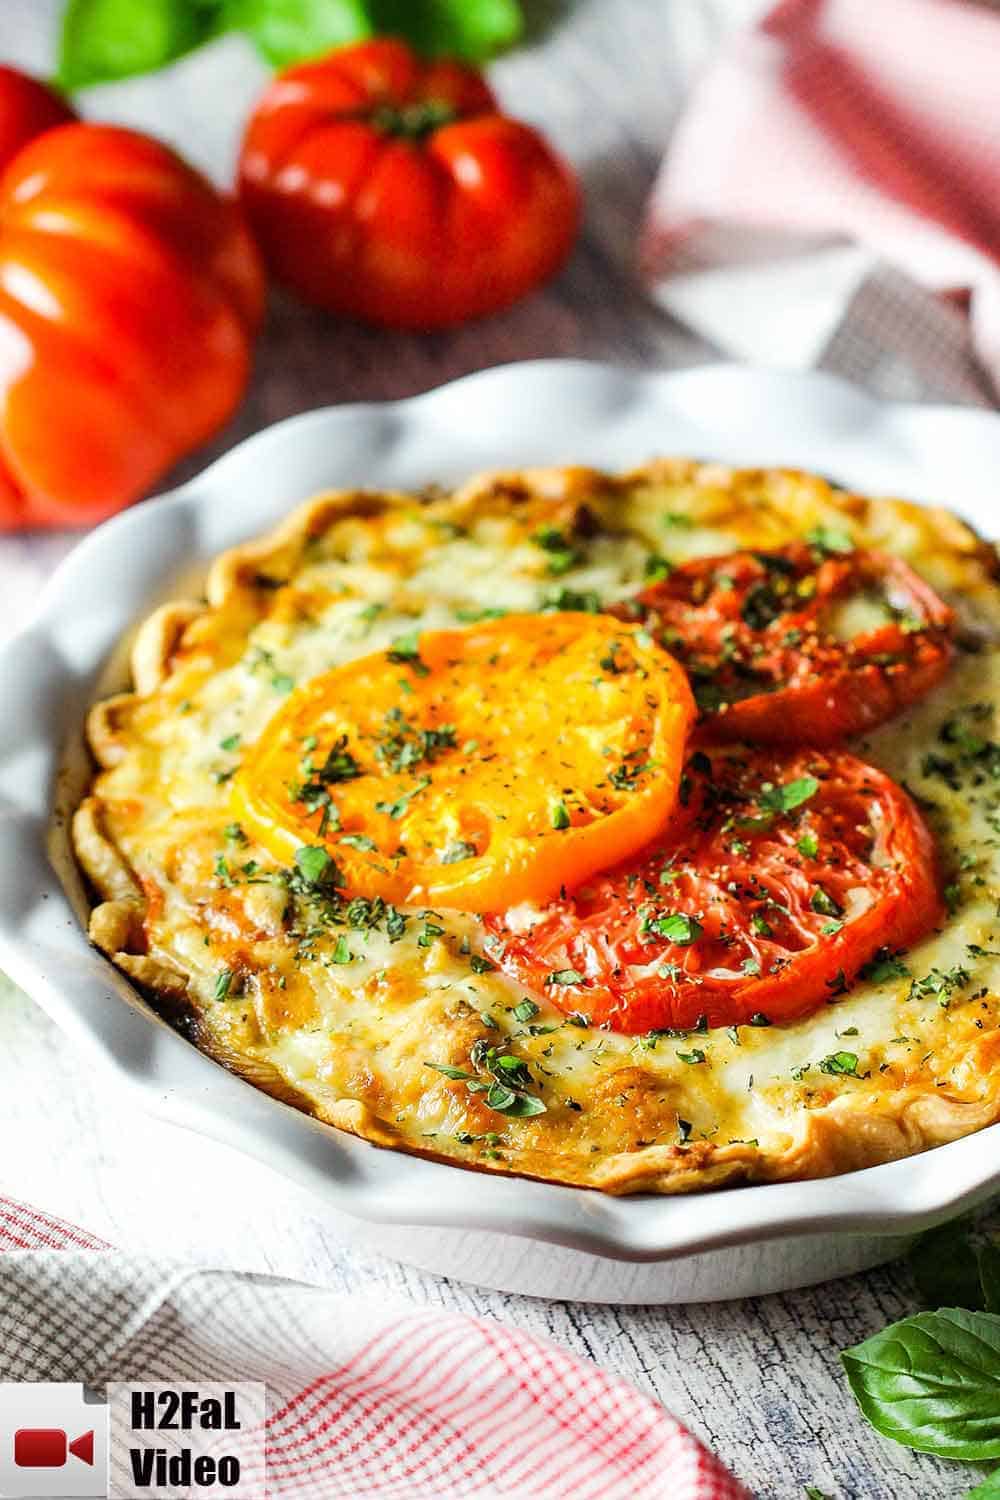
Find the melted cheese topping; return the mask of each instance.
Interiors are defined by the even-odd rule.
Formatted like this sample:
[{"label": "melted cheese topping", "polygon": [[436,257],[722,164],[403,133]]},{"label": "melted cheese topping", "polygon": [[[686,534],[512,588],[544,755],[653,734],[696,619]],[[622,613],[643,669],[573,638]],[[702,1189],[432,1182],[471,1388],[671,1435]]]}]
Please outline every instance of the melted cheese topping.
[{"label": "melted cheese topping", "polygon": [[[142,922],[125,951],[152,960],[163,994],[181,995],[200,1045],[256,1083],[375,1141],[488,1168],[624,1190],[674,1190],[741,1178],[813,1175],[895,1156],[987,1123],[1000,1112],[999,972],[1000,750],[994,716],[1000,688],[1000,605],[981,546],[955,519],[891,501],[870,506],[807,477],[666,464],[618,482],[573,471],[536,482],[501,480],[425,504],[365,502],[256,549],[222,602],[186,626],[157,690],[118,703],[94,791],[102,831],[143,890]],[[905,557],[960,609],[969,646],[946,682],[914,710],[850,746],[913,791],[939,841],[952,913],[946,927],[798,1024],[631,1038],[593,1030],[521,991],[494,969],[479,919],[462,912],[321,899],[242,828],[229,803],[234,775],[294,689],[417,630],[451,629],[504,611],[587,610],[637,592],[662,555],[675,562],[745,545],[778,546],[825,524]],[[480,1083],[502,1076],[501,1056],[523,1063],[526,1091],[546,1109],[523,1117]],[[553,530],[574,540],[563,549],[538,537]],[[534,909],[526,901],[517,916],[530,926]]]}]

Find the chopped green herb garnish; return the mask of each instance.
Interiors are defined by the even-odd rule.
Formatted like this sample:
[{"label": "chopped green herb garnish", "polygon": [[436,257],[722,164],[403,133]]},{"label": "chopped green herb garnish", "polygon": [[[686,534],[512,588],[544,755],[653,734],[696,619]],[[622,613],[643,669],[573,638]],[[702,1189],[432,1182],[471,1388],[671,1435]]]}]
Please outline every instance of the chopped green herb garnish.
[{"label": "chopped green herb garnish", "polygon": [[456,607],[453,612],[456,618],[463,623],[476,623],[504,618],[508,613],[507,609],[492,607]]},{"label": "chopped green herb garnish", "polygon": [[346,735],[341,735],[333,744],[321,768],[315,773],[318,780],[324,784],[336,784],[356,779],[363,774],[356,759],[347,749],[348,740]]},{"label": "chopped green herb garnish", "polygon": [[386,608],[385,603],[373,602],[362,607],[358,612],[357,618],[366,628],[364,633],[367,634],[378,617]]},{"label": "chopped green herb garnish", "polygon": [[838,917],[842,915],[842,910],[836,901],[826,892],[822,886],[817,885],[814,889],[810,901],[810,905],[813,911],[824,915]]},{"label": "chopped green herb garnish", "polygon": [[767,810],[781,813],[793,810],[812,798],[819,789],[820,782],[815,777],[805,776],[781,785],[770,785],[764,788],[758,800],[761,807]]},{"label": "chopped green herb garnish", "polygon": [[818,1065],[821,1072],[828,1075],[859,1077],[858,1068],[858,1055],[847,1051],[839,1051],[821,1060]]},{"label": "chopped green herb garnish", "polygon": [[546,526],[539,529],[530,539],[547,554],[547,565],[549,573],[554,576],[559,576],[569,571],[583,559],[580,551],[564,533],[556,527]]},{"label": "chopped green herb garnish", "polygon": [[682,912],[675,912],[652,920],[649,925],[650,929],[669,941],[679,946],[687,946],[697,941],[702,934],[703,928],[700,922],[694,917]]},{"label": "chopped green herb garnish", "polygon": [[854,542],[847,532],[836,528],[820,525],[810,530],[807,534],[805,540],[823,554],[841,554],[848,553],[854,550]]},{"label": "chopped green herb garnish", "polygon": [[477,1072],[471,1072],[448,1065],[429,1062],[425,1064],[453,1081],[464,1082],[469,1092],[483,1095],[486,1106],[498,1113],[513,1117],[530,1117],[546,1112],[546,1104],[531,1091],[534,1081],[526,1062],[481,1040],[474,1043],[470,1051],[470,1061]]},{"label": "chopped green herb garnish", "polygon": [[419,651],[420,631],[416,630],[399,636],[392,641],[386,653],[389,662],[410,666],[418,676],[428,676],[429,669],[420,657]]},{"label": "chopped green herb garnish", "polygon": [[223,1001],[228,998],[235,976],[233,969],[224,969],[217,975],[214,990],[214,1000]]},{"label": "chopped green herb garnish", "polygon": [[456,729],[450,724],[418,729],[407,719],[398,707],[386,713],[382,735],[376,746],[376,758],[392,772],[401,772],[423,762],[433,763],[445,750],[456,748]]},{"label": "chopped green herb garnish", "polygon": [[448,847],[441,856],[441,864],[451,864],[474,858],[477,853],[475,844],[465,841],[457,841]]},{"label": "chopped green herb garnish", "polygon": [[405,935],[406,921],[404,915],[393,906],[386,906],[385,918],[386,933],[392,943],[400,940]]},{"label": "chopped green herb garnish", "polygon": [[387,651],[387,658],[394,663],[406,663],[419,659],[419,648],[420,632],[415,630],[396,637],[391,643]]},{"label": "chopped green herb garnish", "polygon": [[972,978],[969,971],[961,965],[957,965],[945,972],[933,967],[928,974],[921,978],[912,980],[908,997],[910,999],[935,996],[941,1005],[947,1005],[949,998],[954,992],[967,986]]},{"label": "chopped green herb garnish", "polygon": [[339,885],[341,881],[336,865],[324,848],[316,846],[306,846],[297,850],[295,856],[295,868],[298,875],[307,886],[315,888]]},{"label": "chopped green herb garnish", "polygon": [[563,587],[542,599],[540,608],[543,612],[554,611],[598,613],[602,606],[600,597],[594,590],[578,591]]},{"label": "chopped green herb garnish", "polygon": [[407,812],[411,799],[431,784],[431,776],[424,776],[408,792],[403,794],[394,802],[379,801],[375,803],[376,810],[386,814],[395,820],[402,818]]},{"label": "chopped green herb garnish", "polygon": [[885,948],[878,950],[871,960],[860,969],[859,977],[877,984],[885,982],[890,979],[909,977],[910,972],[898,955]]},{"label": "chopped green herb garnish", "polygon": [[646,558],[644,568],[645,578],[651,582],[660,581],[668,577],[674,570],[674,566],[667,558],[657,553],[651,553]]},{"label": "chopped green herb garnish", "polygon": [[427,1061],[424,1065],[440,1073],[444,1076],[454,1081],[464,1081],[477,1082],[476,1075],[455,1066]]}]

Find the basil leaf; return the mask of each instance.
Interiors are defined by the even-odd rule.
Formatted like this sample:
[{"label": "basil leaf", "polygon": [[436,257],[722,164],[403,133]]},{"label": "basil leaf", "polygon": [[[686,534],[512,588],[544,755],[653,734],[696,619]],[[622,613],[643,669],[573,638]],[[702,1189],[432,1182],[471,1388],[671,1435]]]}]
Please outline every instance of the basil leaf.
[{"label": "basil leaf", "polygon": [[984,1307],[988,1313],[1000,1314],[1000,1247],[993,1241],[978,1250],[978,1267]]},{"label": "basil leaf", "polygon": [[158,69],[198,47],[214,32],[220,0],[146,0],[137,5],[134,0],[69,0],[62,23],[57,78],[62,88],[73,90]]},{"label": "basil leaf", "polygon": [[914,1449],[953,1459],[982,1460],[1000,1457],[1000,1315],[948,1308],[903,1319],[841,1355],[853,1394],[864,1416],[880,1434]]},{"label": "basil leaf", "polygon": [[964,1500],[1000,1500],[1000,1468],[991,1474],[979,1485],[964,1496]]},{"label": "basil leaf", "polygon": [[963,1218],[946,1224],[921,1236],[909,1253],[908,1261],[921,1301],[929,1308],[958,1306],[972,1310],[982,1310],[984,1306],[979,1267],[968,1234],[968,1221]]},{"label": "basil leaf", "polygon": [[523,31],[523,18],[518,0],[369,0],[369,9],[377,31],[404,38],[426,57],[455,56],[474,63],[482,62],[518,41]]},{"label": "basil leaf", "polygon": [[330,49],[370,37],[374,30],[364,0],[225,0],[220,29],[241,31],[248,35],[264,58],[277,68],[323,53]]},{"label": "basil leaf", "polygon": [[142,0],[68,0],[61,33],[58,81],[68,91],[151,71],[173,62],[222,32],[239,31],[249,36],[266,60],[279,67],[318,55],[336,47],[360,41],[380,32],[402,37],[426,56],[455,56],[477,64],[517,42],[523,33],[523,18],[519,0]]}]

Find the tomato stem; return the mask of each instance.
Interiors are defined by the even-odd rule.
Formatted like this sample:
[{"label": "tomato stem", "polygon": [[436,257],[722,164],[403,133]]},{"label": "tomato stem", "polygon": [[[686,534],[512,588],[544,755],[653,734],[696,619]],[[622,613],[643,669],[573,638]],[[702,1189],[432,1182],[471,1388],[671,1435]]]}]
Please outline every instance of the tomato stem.
[{"label": "tomato stem", "polygon": [[371,115],[371,123],[383,133],[416,141],[422,140],[442,127],[458,119],[458,112],[454,106],[446,101],[430,99],[404,106],[380,105]]}]

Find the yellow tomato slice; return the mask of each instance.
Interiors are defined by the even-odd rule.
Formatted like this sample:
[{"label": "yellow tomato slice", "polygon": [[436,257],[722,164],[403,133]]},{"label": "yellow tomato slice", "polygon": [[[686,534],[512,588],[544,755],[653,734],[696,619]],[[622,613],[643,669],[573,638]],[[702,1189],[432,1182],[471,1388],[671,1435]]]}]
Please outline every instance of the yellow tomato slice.
[{"label": "yellow tomato slice", "polygon": [[640,629],[605,616],[568,613],[512,616],[464,629],[428,632],[402,639],[393,647],[330,671],[294,692],[247,753],[233,788],[235,811],[248,830],[281,860],[290,862],[303,846],[321,847],[332,857],[342,892],[394,902],[489,912],[523,901],[544,902],[639,849],[660,828],[676,801],[686,736],[695,712],[684,670]]}]

